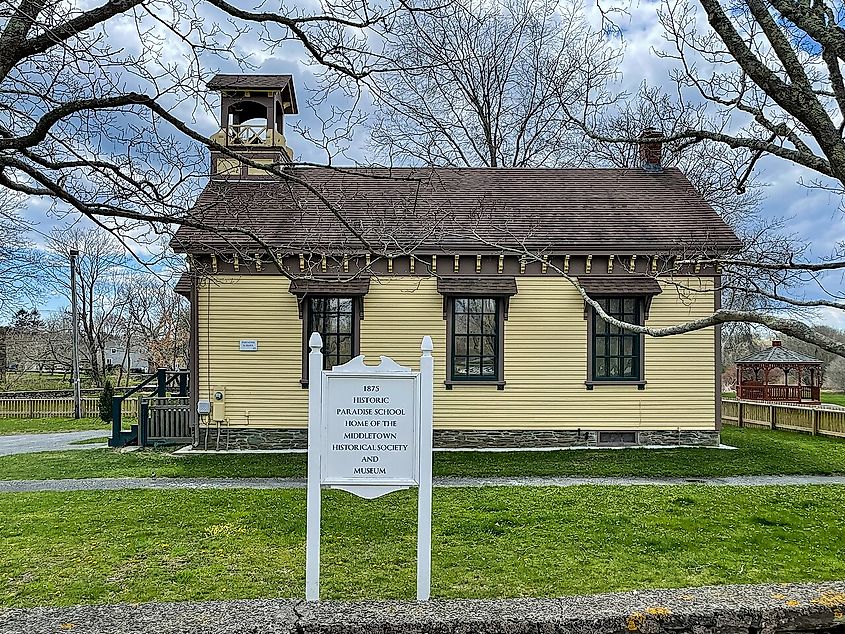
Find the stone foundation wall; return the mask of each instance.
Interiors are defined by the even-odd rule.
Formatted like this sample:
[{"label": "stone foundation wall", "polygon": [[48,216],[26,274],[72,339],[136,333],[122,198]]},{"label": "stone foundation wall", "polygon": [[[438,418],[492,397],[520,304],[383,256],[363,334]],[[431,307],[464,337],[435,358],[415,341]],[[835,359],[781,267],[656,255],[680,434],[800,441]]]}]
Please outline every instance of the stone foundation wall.
[{"label": "stone foundation wall", "polygon": [[[472,449],[489,448],[539,448],[615,446],[611,444],[599,443],[599,433],[595,431],[571,430],[458,430],[434,429],[434,448]],[[198,449],[230,450],[267,449],[283,450],[307,448],[307,429],[220,428],[201,429]],[[636,445],[664,446],[669,445],[698,446],[719,446],[720,438],[718,431],[675,431],[638,431]]]},{"label": "stone foundation wall", "polygon": [[[620,446],[619,444],[599,443],[599,431],[569,430],[436,430],[434,432],[434,446],[444,448],[492,448],[573,447]],[[632,446],[643,445],[655,445],[718,446],[720,442],[719,431],[675,431],[641,431],[636,434],[636,443]]]},{"label": "stone foundation wall", "polygon": [[307,429],[297,428],[270,428],[266,429],[258,428],[227,428],[223,426],[219,430],[215,427],[203,428],[200,431],[199,443],[195,446],[199,449],[220,450],[276,450],[307,449]]}]

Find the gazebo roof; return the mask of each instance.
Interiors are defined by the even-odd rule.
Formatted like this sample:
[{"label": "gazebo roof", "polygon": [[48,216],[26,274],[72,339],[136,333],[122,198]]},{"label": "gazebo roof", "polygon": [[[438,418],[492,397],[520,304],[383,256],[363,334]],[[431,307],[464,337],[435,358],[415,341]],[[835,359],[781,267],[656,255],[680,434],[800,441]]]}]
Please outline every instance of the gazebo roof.
[{"label": "gazebo roof", "polygon": [[784,365],[797,364],[812,364],[821,365],[822,361],[799,352],[789,350],[783,347],[780,341],[774,340],[770,348],[755,353],[736,361],[737,364],[780,364]]}]

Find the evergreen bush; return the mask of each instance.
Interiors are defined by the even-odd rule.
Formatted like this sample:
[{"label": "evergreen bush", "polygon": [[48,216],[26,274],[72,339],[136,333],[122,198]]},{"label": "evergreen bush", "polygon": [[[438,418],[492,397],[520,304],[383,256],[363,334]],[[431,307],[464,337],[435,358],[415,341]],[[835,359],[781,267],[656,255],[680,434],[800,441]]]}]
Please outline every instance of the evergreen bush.
[{"label": "evergreen bush", "polygon": [[100,397],[99,408],[100,418],[104,421],[108,422],[112,420],[112,410],[114,393],[114,389],[110,380],[106,380]]}]

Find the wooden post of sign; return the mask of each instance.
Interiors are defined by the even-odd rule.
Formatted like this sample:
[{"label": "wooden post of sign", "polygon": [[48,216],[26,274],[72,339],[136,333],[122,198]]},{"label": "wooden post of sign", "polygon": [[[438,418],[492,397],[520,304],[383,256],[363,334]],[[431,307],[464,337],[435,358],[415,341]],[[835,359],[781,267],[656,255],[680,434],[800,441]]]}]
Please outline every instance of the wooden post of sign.
[{"label": "wooden post of sign", "polygon": [[321,408],[322,372],[323,368],[322,339],[318,332],[313,332],[309,339],[309,386],[308,452],[307,473],[307,514],[306,581],[306,600],[313,601],[319,600],[321,498],[320,465],[321,453],[320,449],[321,437]]},{"label": "wooden post of sign", "polygon": [[432,355],[433,345],[431,336],[424,336],[421,346],[422,355],[420,361],[420,419],[419,442],[419,465],[417,563],[417,600],[426,602],[430,597],[431,559],[432,488],[433,403],[433,382],[434,360]]}]

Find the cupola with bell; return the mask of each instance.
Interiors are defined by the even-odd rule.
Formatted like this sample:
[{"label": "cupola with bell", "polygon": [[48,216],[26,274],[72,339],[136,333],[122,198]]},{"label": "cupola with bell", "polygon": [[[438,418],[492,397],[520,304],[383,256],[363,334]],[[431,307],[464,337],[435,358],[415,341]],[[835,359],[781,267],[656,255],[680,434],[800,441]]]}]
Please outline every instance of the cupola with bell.
[{"label": "cupola with bell", "polygon": [[[291,75],[242,75],[218,74],[207,84],[208,88],[221,93],[220,130],[212,136],[212,140],[236,153],[248,161],[265,165],[290,163],[294,153],[287,145],[284,135],[284,116],[297,114],[297,104]],[[266,170],[250,165],[227,153],[213,150],[211,156],[211,175],[237,177],[257,177],[270,175]]]}]

